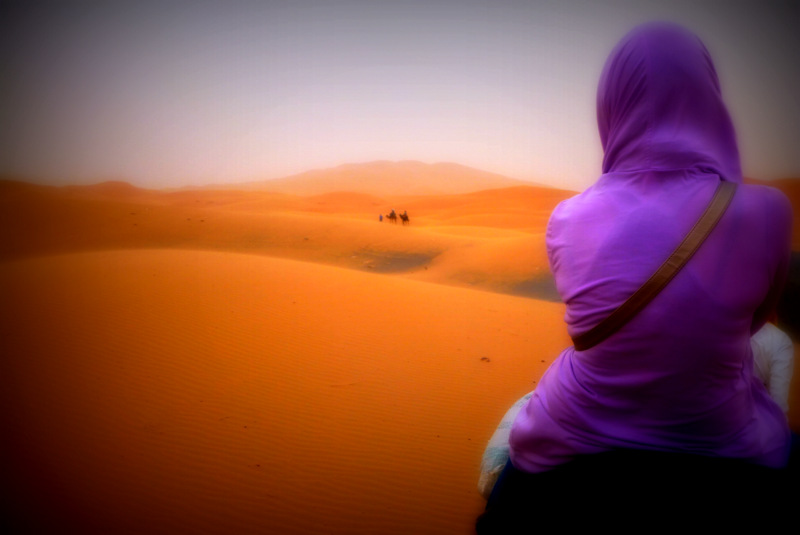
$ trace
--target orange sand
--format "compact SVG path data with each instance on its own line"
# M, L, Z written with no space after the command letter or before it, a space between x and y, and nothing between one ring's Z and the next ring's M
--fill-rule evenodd
M482 449L508 405L533 387L552 358L568 343L561 320L563 305L508 294L535 294L548 269L541 249L544 216L567 192L545 191L537 206L535 187L477 194L398 199L337 192L307 198L266 192L210 191L152 192L112 183L91 187L51 188L0 182L0 264L3 391L4 471L13 520L23 527L81 532L314 533L470 533L483 504L476 487ZM411 227L378 222L378 213L409 209ZM522 197L535 223L521 224Z
M476 489L481 453L497 422L511 403L530 389L568 340L562 321L563 305L534 298L553 295L543 247L544 224L552 207L570 193L531 187L425 197L374 196L357 193L327 193L306 197L260 191L143 191L118 182L85 188L50 188L0 181L0 338L2 345L2 406L4 497L13 523L35 532L50 529L86 533L231 533L468 534L484 504ZM413 222L409 228L376 221L391 209L408 210ZM800 398L793 389L793 416Z

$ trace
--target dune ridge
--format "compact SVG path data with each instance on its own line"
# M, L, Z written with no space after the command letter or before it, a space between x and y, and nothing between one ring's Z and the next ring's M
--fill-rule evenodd
M379 197L352 192L337 192L305 197L278 193L203 190L172 192L144 190L117 183L92 186L57 188L0 181L0 259L74 251L88 251L115 248L167 248L239 251L322 263L361 270L399 274L420 280L554 300L555 296L543 248L543 228L554 204L570 196L572 192L527 186L456 195ZM408 228L377 220L393 209L408 210L413 220ZM504 254L512 255L517 261L503 262Z

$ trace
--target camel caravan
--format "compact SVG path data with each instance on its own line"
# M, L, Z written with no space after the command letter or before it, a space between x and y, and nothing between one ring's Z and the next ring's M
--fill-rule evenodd
M405 209L402 214L397 214L393 208L390 213L385 216L390 222L396 224L399 216L404 226L410 224L410 220ZM383 215L380 214L379 221L383 221Z

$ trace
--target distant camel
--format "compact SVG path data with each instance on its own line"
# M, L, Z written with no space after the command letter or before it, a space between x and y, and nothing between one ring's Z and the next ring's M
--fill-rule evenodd
M386 217L391 223L395 223L396 225L397 219L397 215L393 212L391 213L386 215Z
M407 225L410 224L409 216L405 213L403 213L398 216L401 218L402 222L403 225Z

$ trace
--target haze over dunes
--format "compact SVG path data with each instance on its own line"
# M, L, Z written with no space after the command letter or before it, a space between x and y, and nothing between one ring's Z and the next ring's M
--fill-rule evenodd
M489 189L524 185L529 183L496 174L467 167L453 163L442 163L430 164L414 161L393 162L389 161L377 161L369 163L346 164L330 169L313 170L280 179L232 185L233 189L267 189L271 191L301 195L312 195L329 192L333 190L357 192L376 195L394 195L399 194L414 195L463 193Z
M267 182L253 189L153 191L118 182L57 188L0 180L0 337L4 356L0 370L8 385L0 391L6 452L3 461L12 524L29 531L58 530L86 533L469 533L484 504L476 489L480 458L486 441L509 404L531 389L556 355L569 343L545 258L544 228L551 209L573 192L522 185L486 190L478 179L468 188L452 183L459 166L421 168L405 161L389 167L422 169L416 173L390 174L376 189L337 191L343 168L363 179L384 163L345 167L298 177L298 189L314 194L289 194L291 180L278 183L284 192L267 190ZM410 227L377 220L392 209L410 213ZM409 195L424 186L441 194ZM399 190L392 180L413 175Z

